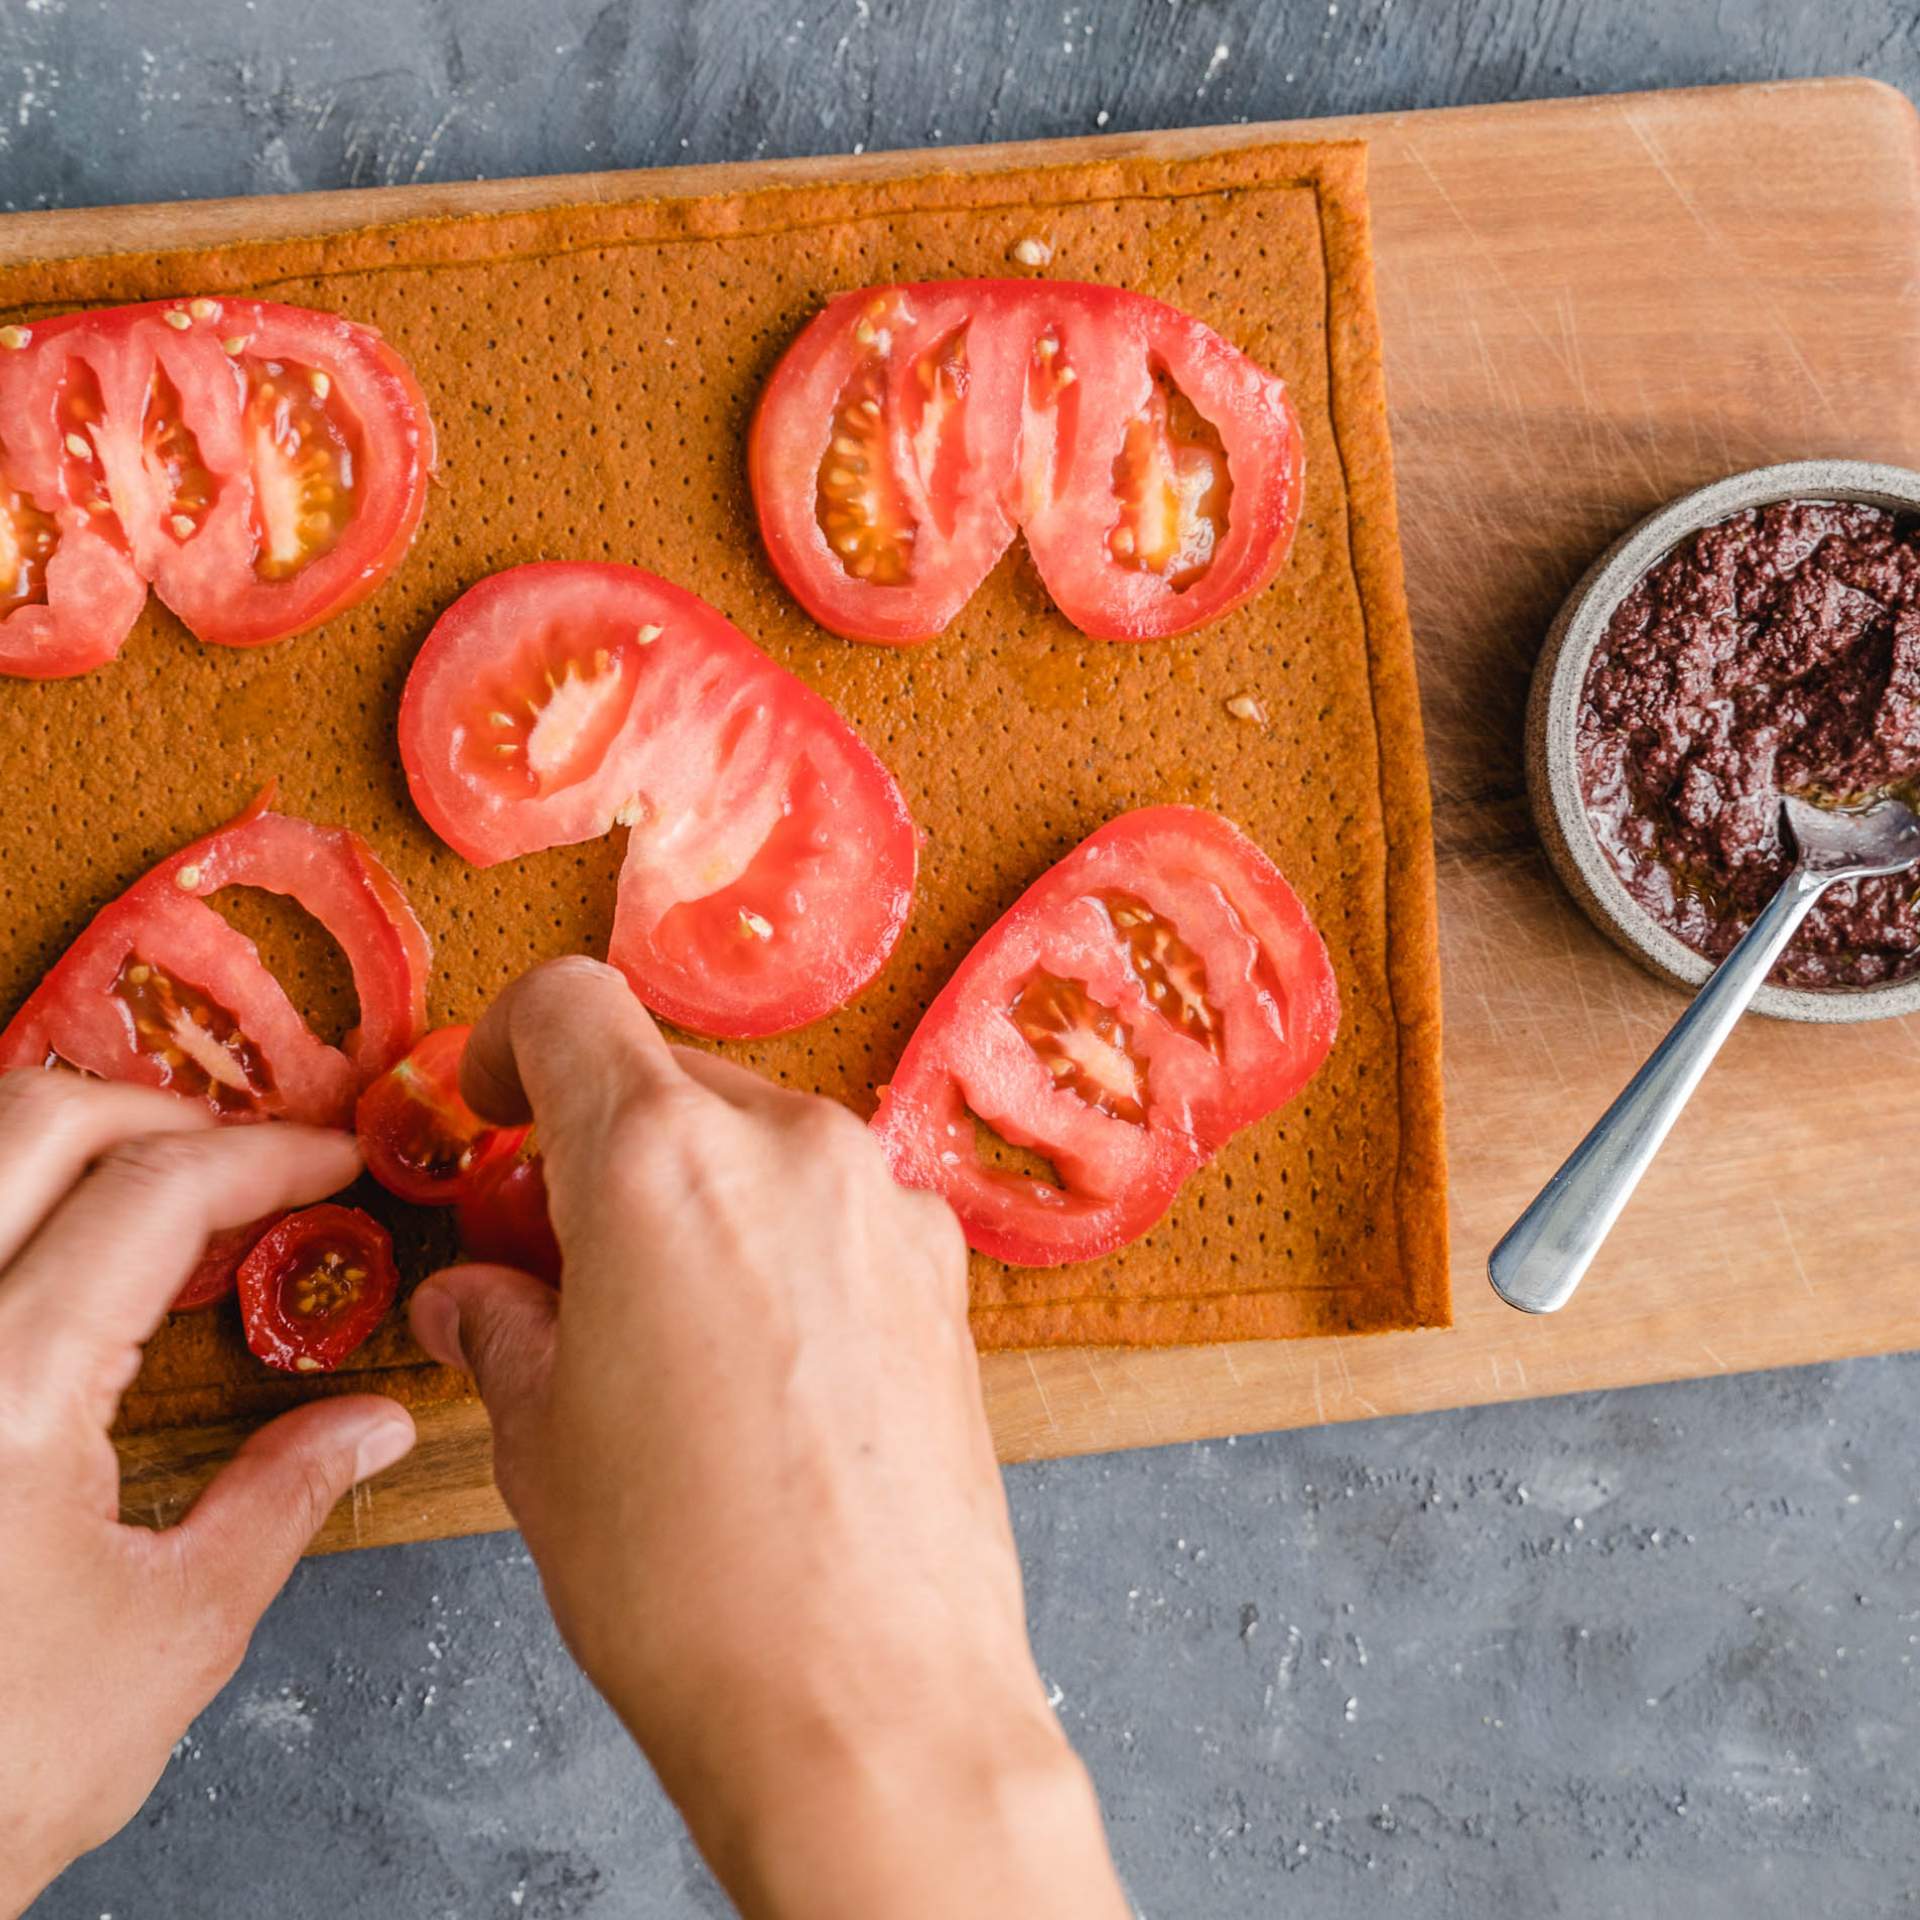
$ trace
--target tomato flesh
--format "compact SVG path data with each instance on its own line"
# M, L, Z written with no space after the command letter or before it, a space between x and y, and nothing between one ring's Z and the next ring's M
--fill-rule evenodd
M0 600L0 671L42 677L84 671L117 653L140 610L148 583L201 640L246 647L300 632L367 596L400 560L420 519L434 458L432 423L410 370L373 332L333 316L259 301L201 298L102 310L4 330L14 345L0 348L0 590L10 574L16 591Z
M330 1372L364 1342L385 1315L397 1295L399 1282L388 1232L363 1211L329 1203L289 1214L267 1229L241 1261L236 1277L246 1341L254 1356L278 1370L295 1373Z
M0 1034L0 1067L70 1066L101 1077L146 1084L198 1100L223 1122L287 1118L323 1125L347 1126L360 1088L403 1056L424 1029L429 943L396 883L359 836L269 811L269 790L232 822L169 857L98 913ZM346 952L360 1006L360 1022L338 1049L319 1040L249 941L205 901L229 885L257 887L289 896L314 916Z
M146 589L101 484L91 432L100 404L98 381L71 351L70 322L43 328L8 330L0 338L42 342L37 346L0 347L0 673L36 678L65 677L88 671L116 655L144 603ZM81 450L77 456L66 442L70 433Z
M1147 406L1124 427L1121 451L1115 458L1113 492L1120 506L1120 520L1108 536L1108 549L1121 567L1161 575L1177 593L1204 579L1229 523L1232 488L1220 435L1161 369L1157 369Z
M460 1094L457 1074L471 1028L458 1025L429 1032L403 1059L363 1090L356 1107L355 1126L369 1172L397 1197L425 1206L451 1206L461 1201L490 1162L515 1150L526 1129L492 1127L475 1115Z
M901 584L909 575L915 527L892 470L883 416L881 368L869 362L857 371L836 403L832 437L817 473L815 515L842 569L849 575L881 586Z
M273 1077L257 1045L242 1030L234 1014L131 947L121 961L109 992L121 1003L135 1049L151 1062L159 1086L204 1101L225 1118L261 1109L274 1095Z
M244 428L254 486L255 571L264 580L287 580L336 547L355 517L355 428L330 405L331 381L317 369L244 355L238 364L245 387Z
M21 607L44 604L47 597L47 569L58 542L57 526L52 516L41 511L30 497L12 486L0 488L0 621Z
M562 1280L562 1256L550 1222L543 1162L529 1130L522 1130L510 1153L494 1157L478 1170L460 1202L456 1219L463 1247L470 1258L518 1268L558 1288Z
M1166 1212L1183 1182L1236 1132L1289 1101L1318 1069L1337 1033L1339 998L1325 949L1304 908L1264 853L1227 821L1197 808L1157 806L1110 821L1034 883L973 948L913 1032L873 1124L898 1179L945 1194L976 1250L1017 1265L1046 1266L1098 1257L1140 1236ZM981 1128L1044 1165L1002 1166L981 1155Z
M268 1229L287 1216L283 1213L273 1213L238 1228L219 1230L209 1236L200 1258L169 1309L173 1313L201 1310L217 1304L234 1293L239 1265Z
M844 1004L878 972L897 940L911 902L918 845L904 801L886 769L829 705L695 596L629 566L544 564L519 567L478 583L440 617L414 664L401 705L400 747L415 805L445 842L478 866L597 837L619 823L629 830L608 957L651 1008L680 1027L737 1038L795 1028Z
M1113 287L1057 282L967 281L863 289L838 297L802 331L773 373L756 414L748 462L767 554L785 583L817 621L849 637L900 643L932 638L957 614L1020 529L1048 591L1068 620L1095 637L1138 640L1185 632L1223 615L1268 584L1285 560L1300 512L1304 473L1302 434L1283 385L1202 323L1160 302Z

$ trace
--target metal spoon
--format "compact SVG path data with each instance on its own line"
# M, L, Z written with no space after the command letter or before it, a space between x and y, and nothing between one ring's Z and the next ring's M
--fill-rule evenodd
M1489 1280L1503 1301L1526 1312L1547 1313L1565 1306L1711 1062L1817 899L1833 883L1904 872L1920 862L1920 816L1896 799L1884 798L1861 808L1825 808L1790 797L1783 801L1783 823L1798 856L1784 883L1642 1068L1494 1249L1488 1261Z

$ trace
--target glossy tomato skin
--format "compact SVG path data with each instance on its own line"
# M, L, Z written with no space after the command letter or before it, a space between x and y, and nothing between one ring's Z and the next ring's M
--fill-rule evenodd
M361 1210L328 1203L286 1215L262 1235L239 1265L236 1280L246 1341L255 1356L276 1370L303 1374L333 1370L372 1334L398 1294L398 1275L387 1230Z
M492 1127L475 1115L460 1094L457 1074L471 1028L455 1025L429 1032L404 1058L365 1088L356 1105L355 1128L369 1173L396 1196L422 1206L452 1206L464 1199L493 1160L513 1153L526 1129Z
M327 1126L349 1126L359 1088L404 1055L423 1030L430 945L399 889L360 836L270 811L271 788L233 821L164 860L96 915L0 1034L0 1068L66 1065L106 1078L154 1086L202 1100L223 1122L286 1118ZM287 894L316 918L345 950L362 1017L341 1050L319 1040L249 941L206 903L206 896L239 884Z
M169 1309L175 1313L201 1310L219 1303L235 1291L238 1268L248 1253L270 1228L286 1217L285 1212L269 1214L240 1227L216 1231L209 1236L198 1262Z
M404 554L422 512L435 453L431 422L414 376L373 331L333 316L263 302L204 297L84 312L7 330L0 370L0 550L27 540L35 555L25 591L0 600L0 671L42 678L81 672L114 656L138 616L149 582L200 639L228 645L259 645L307 629L371 592Z
M867 288L836 297L796 338L763 391L750 438L749 475L766 551L781 580L820 624L848 637L904 645L942 632L1020 529L1049 592L1068 621L1094 637L1137 641L1187 632L1227 613L1269 584L1288 554L1304 495L1304 440L1283 383L1194 317L1143 295L1090 283L985 280Z
M918 838L899 789L877 758L821 697L777 665L699 598L634 567L546 564L519 567L477 583L440 618L415 661L401 704L400 746L412 796L430 827L479 866L600 836L618 822L630 828L608 957L655 1013L687 1029L721 1037L750 1037L796 1028L841 1006L875 976L896 944L912 901Z
M1318 1069L1338 1031L1338 993L1324 946L1298 898L1259 848L1220 816L1189 807L1151 807L1111 820L1033 884L971 950L913 1032L873 1124L898 1180L944 1194L976 1250L1020 1266L1049 1266L1099 1257L1140 1236L1164 1214L1183 1182L1237 1131L1289 1101ZM1057 1178L986 1165L976 1146L975 1116L1004 1139L1049 1161Z
M525 1134L508 1156L494 1158L480 1170L460 1204L456 1218L463 1248L470 1258L521 1269L557 1288L562 1282L562 1255L550 1221L542 1159L530 1136Z

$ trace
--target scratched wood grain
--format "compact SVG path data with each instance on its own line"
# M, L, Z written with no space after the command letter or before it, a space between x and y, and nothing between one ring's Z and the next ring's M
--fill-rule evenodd
M1752 1021L1735 1036L1572 1308L1545 1322L1513 1315L1484 1286L1485 1250L1675 1016L1682 1003L1594 933L1554 886L1527 825L1519 747L1525 678L1555 604L1592 555L1630 520L1677 491L1746 465L1817 454L1920 460L1920 139L1907 101L1867 82L1831 81L1315 122L1372 140L1372 191L1407 565L1437 801L1458 1326L1448 1332L1156 1352L1084 1351L990 1357L984 1375L994 1431L1007 1459L1090 1451L1881 1352L1920 1343L1914 1248L1920 1237L1920 1020L1830 1031ZM331 230L398 216L679 192L1129 150L1190 153L1307 128L1242 128L992 149L13 217L0 222L0 258ZM484 1419L471 1403L427 1415L420 1452L336 1514L327 1547L442 1536L506 1523L490 1481ZM235 1437L216 1430L128 1443L128 1508L155 1520L176 1511Z

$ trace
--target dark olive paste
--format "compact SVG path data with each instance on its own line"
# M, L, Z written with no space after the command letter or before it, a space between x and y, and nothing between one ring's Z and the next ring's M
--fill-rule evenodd
M1738 514L1691 537L1647 572L1616 609L1589 668L1578 722L1577 763L1589 818L1600 844L1634 899L1690 947L1716 961L1727 953L1780 884L1791 862L1778 817L1783 794L1843 803L1893 791L1911 802L1920 786L1920 523L1865 505L1796 501ZM1817 988L1866 986L1920 972L1920 879L1910 874L1829 888L1773 973L1780 984Z

